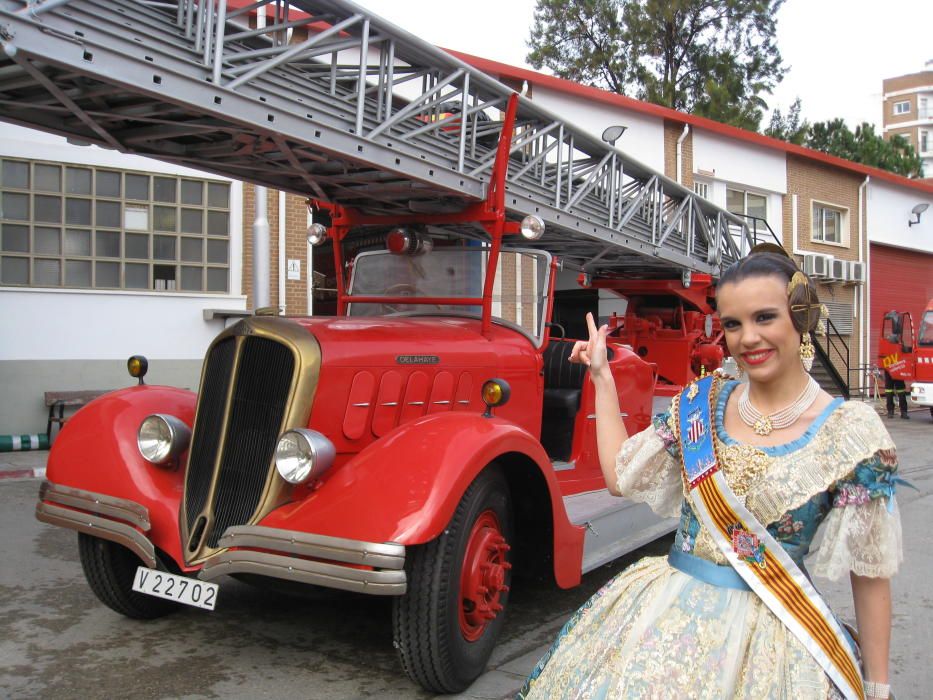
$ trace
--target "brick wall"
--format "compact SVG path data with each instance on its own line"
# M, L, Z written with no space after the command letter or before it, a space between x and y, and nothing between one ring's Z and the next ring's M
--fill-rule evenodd
M783 211L784 246L788 251L793 250L792 230L792 205L793 195L797 195L797 245L800 250L831 255L837 259L857 260L862 242L859 238L858 190L864 178L827 165L787 154L787 194L784 198ZM848 245L840 246L811 241L812 210L813 200L849 210L842 228L848 237ZM821 301L854 305L858 286L837 284L817 284ZM844 337L849 346L850 382L857 385L858 379L856 372L863 319L855 318L853 335ZM839 358L834 357L834 364L842 373L843 365ZM798 259L797 263L802 265L802 259Z
M677 154L677 142L683 133L684 124L676 121L664 120L664 174L672 179L677 180L676 158ZM693 160L692 145L693 133L692 128L681 145L681 183L686 187L692 190L693 186Z
M285 280L285 299L279 299L279 191L267 189L267 217L269 222L270 255L269 303L271 307L284 303L288 315L301 315L307 313L308 269L308 258L306 250L307 208L303 197L286 193L285 202L285 259L299 259L301 264L301 280ZM247 308L254 309L252 230L255 214L255 185L244 184L243 207L244 234L243 241L243 292L247 299Z
M884 126L889 127L902 123L914 121L918 120L918 104L917 93L895 96L884 99L883 112L883 122ZM894 114L894 103L909 102L910 107L908 112L901 114Z
M886 94L892 92L917 88L927 86L933 86L933 71L924 71L922 72L891 78L883 80L883 93Z

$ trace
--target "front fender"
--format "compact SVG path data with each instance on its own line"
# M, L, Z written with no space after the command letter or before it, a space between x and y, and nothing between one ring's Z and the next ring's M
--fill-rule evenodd
M176 416L189 426L193 425L196 402L196 393L172 387L143 385L111 392L89 403L66 422L56 439L49 454L46 477L52 483L132 501L148 508L151 527L147 535L154 545L171 556L179 566L183 565L179 534L178 515L184 487L184 468L166 469L150 464L139 453L136 442L137 430L143 418L154 413L166 413ZM187 462L186 452L179 457L180 466Z
M457 412L430 415L403 425L372 444L334 471L319 488L300 501L288 504L270 513L262 522L264 526L373 542L394 542L408 545L421 544L436 538L448 524L463 493L479 472L499 456L518 452L533 461L546 481L551 501L555 538L555 562L561 569L576 557L578 576L584 532L569 522L550 462L539 441L526 431L504 420Z

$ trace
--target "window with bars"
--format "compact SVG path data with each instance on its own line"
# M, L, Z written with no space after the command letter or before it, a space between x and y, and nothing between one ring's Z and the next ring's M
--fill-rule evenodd
M88 166L2 158L0 162L0 284L18 286L203 292L226 293L229 289L230 226L230 186L227 182Z

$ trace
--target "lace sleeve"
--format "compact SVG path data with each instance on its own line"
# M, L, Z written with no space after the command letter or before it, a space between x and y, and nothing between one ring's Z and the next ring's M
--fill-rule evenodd
M684 493L679 463L672 453L676 453L676 442L669 424L669 414L661 414L655 418L654 424L624 442L616 459L617 486L621 493L632 500L648 504L656 514L665 517L678 516Z
M895 574L903 558L901 525L895 497L895 485L900 481L896 476L897 463L894 449L880 450L871 458L859 464L853 472L835 484L833 490L833 508L825 520L823 541L813 563L813 573L835 580L849 572L868 577L888 578Z

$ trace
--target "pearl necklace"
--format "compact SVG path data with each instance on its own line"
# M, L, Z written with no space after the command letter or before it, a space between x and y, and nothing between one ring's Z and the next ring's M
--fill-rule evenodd
M738 413L743 422L754 430L755 434L764 436L768 435L775 429L781 429L791 426L813 403L819 394L820 386L812 377L808 377L809 381L802 393L788 406L769 415L764 415L752 405L749 396L749 388L746 384L745 390L738 400Z

